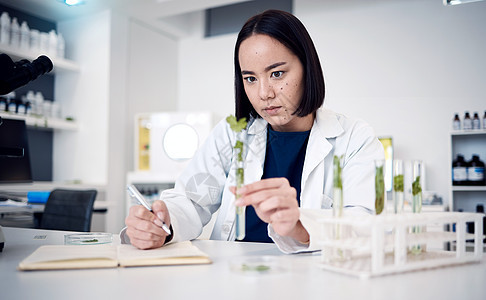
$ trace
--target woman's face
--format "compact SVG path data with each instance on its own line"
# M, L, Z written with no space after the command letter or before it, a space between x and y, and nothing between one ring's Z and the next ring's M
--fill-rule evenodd
M240 46L239 53L239 59L243 82L245 91L255 111L271 125L273 130L280 131L304 131L311 129L313 122L313 114L303 117L299 117L293 114L301 102L304 87L303 76L303 67L298 57L277 40L269 36L261 34L255 34L243 41Z

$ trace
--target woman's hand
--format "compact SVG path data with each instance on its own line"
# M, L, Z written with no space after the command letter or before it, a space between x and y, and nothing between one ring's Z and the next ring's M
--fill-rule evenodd
M245 206L252 205L260 219L267 223L271 224L275 232L282 236L290 236L302 243L309 243L309 235L299 220L300 213L296 196L296 190L291 186L286 178L268 178L244 186L237 190L241 197L234 204L238 206ZM235 194L236 188L231 186L231 191Z
M141 205L136 205L131 207L128 216L125 220L127 228L126 233L130 239L131 244L140 249L146 249L157 248L163 246L168 235L161 227L163 220L167 226L170 226L170 218L167 207L163 201L158 200L153 203L152 208L153 212L151 212Z

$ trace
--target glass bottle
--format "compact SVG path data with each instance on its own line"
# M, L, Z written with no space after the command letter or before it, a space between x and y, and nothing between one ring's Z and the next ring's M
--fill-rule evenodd
M470 117L469 111L468 113L466 110L464 119L463 124L463 129L466 130L472 130L472 119Z
M10 36L11 28L10 30L11 19L8 13L3 11L0 17L0 43L5 44L9 44L10 40Z
M458 114L457 113L454 115L453 124L453 130L461 130L461 122Z
M57 50L57 57L62 58L66 57L65 56L65 41L61 33L59 33L57 39L58 37Z
M17 18L13 17L12 20L11 25L10 44L11 46L15 48L19 48L20 46L20 26L18 22Z
M7 107L8 112L15 113L17 113L17 100L15 98L11 98L8 102Z
M403 212L404 204L404 177L403 160L393 160L393 192L394 210L394 214L398 214Z
M472 156L472 160L468 163L467 170L467 181L469 185L475 185L473 186L484 185L485 183L485 163L480 160L479 155L475 154Z
M475 112L474 115L472 122L472 128L473 130L477 130L481 129L480 121L479 116L477 112Z
M28 50L30 46L30 30L27 24L27 22L23 21L20 27L20 49L24 50Z
M482 122L482 128L485 129L486 129L486 111L485 111Z
M25 103L24 101L19 99L18 101L17 99L17 113L20 114L24 114L25 116L26 112L26 108Z
M7 99L0 96L0 112L6 112L7 110Z
M380 214L384 211L385 207L385 195L384 178L385 160L375 160L375 211L376 215Z
M452 184L455 185L467 185L468 179L467 171L468 165L464 159L464 157L462 154L458 154L452 165Z

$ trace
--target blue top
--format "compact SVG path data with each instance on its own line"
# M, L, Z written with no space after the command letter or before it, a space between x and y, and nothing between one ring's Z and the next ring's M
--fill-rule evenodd
M283 177L287 178L291 186L295 188L297 192L297 202L300 198L302 173L310 130L302 132L281 132L275 131L268 125L267 143L266 154L263 174L262 179L268 178ZM254 242L273 242L267 232L267 223L260 220L252 206L248 206L246 209L245 237L243 241Z

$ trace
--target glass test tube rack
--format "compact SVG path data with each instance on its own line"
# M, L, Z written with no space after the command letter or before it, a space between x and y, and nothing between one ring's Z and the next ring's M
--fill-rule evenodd
M445 212L415 213L375 215L344 215L340 219L327 215L317 219L321 226L321 235L318 240L322 248L321 260L320 264L323 269L339 272L364 278L451 265L478 262L482 259L483 251L483 214L475 213ZM454 244L454 251L448 251L427 249L427 244L439 242ZM466 229L469 222L474 223L475 234L467 234ZM436 231L437 226L441 228L455 228L455 231ZM419 252L410 250L415 247L420 247ZM316 210L312 214L316 217ZM340 231L337 235L336 229Z

